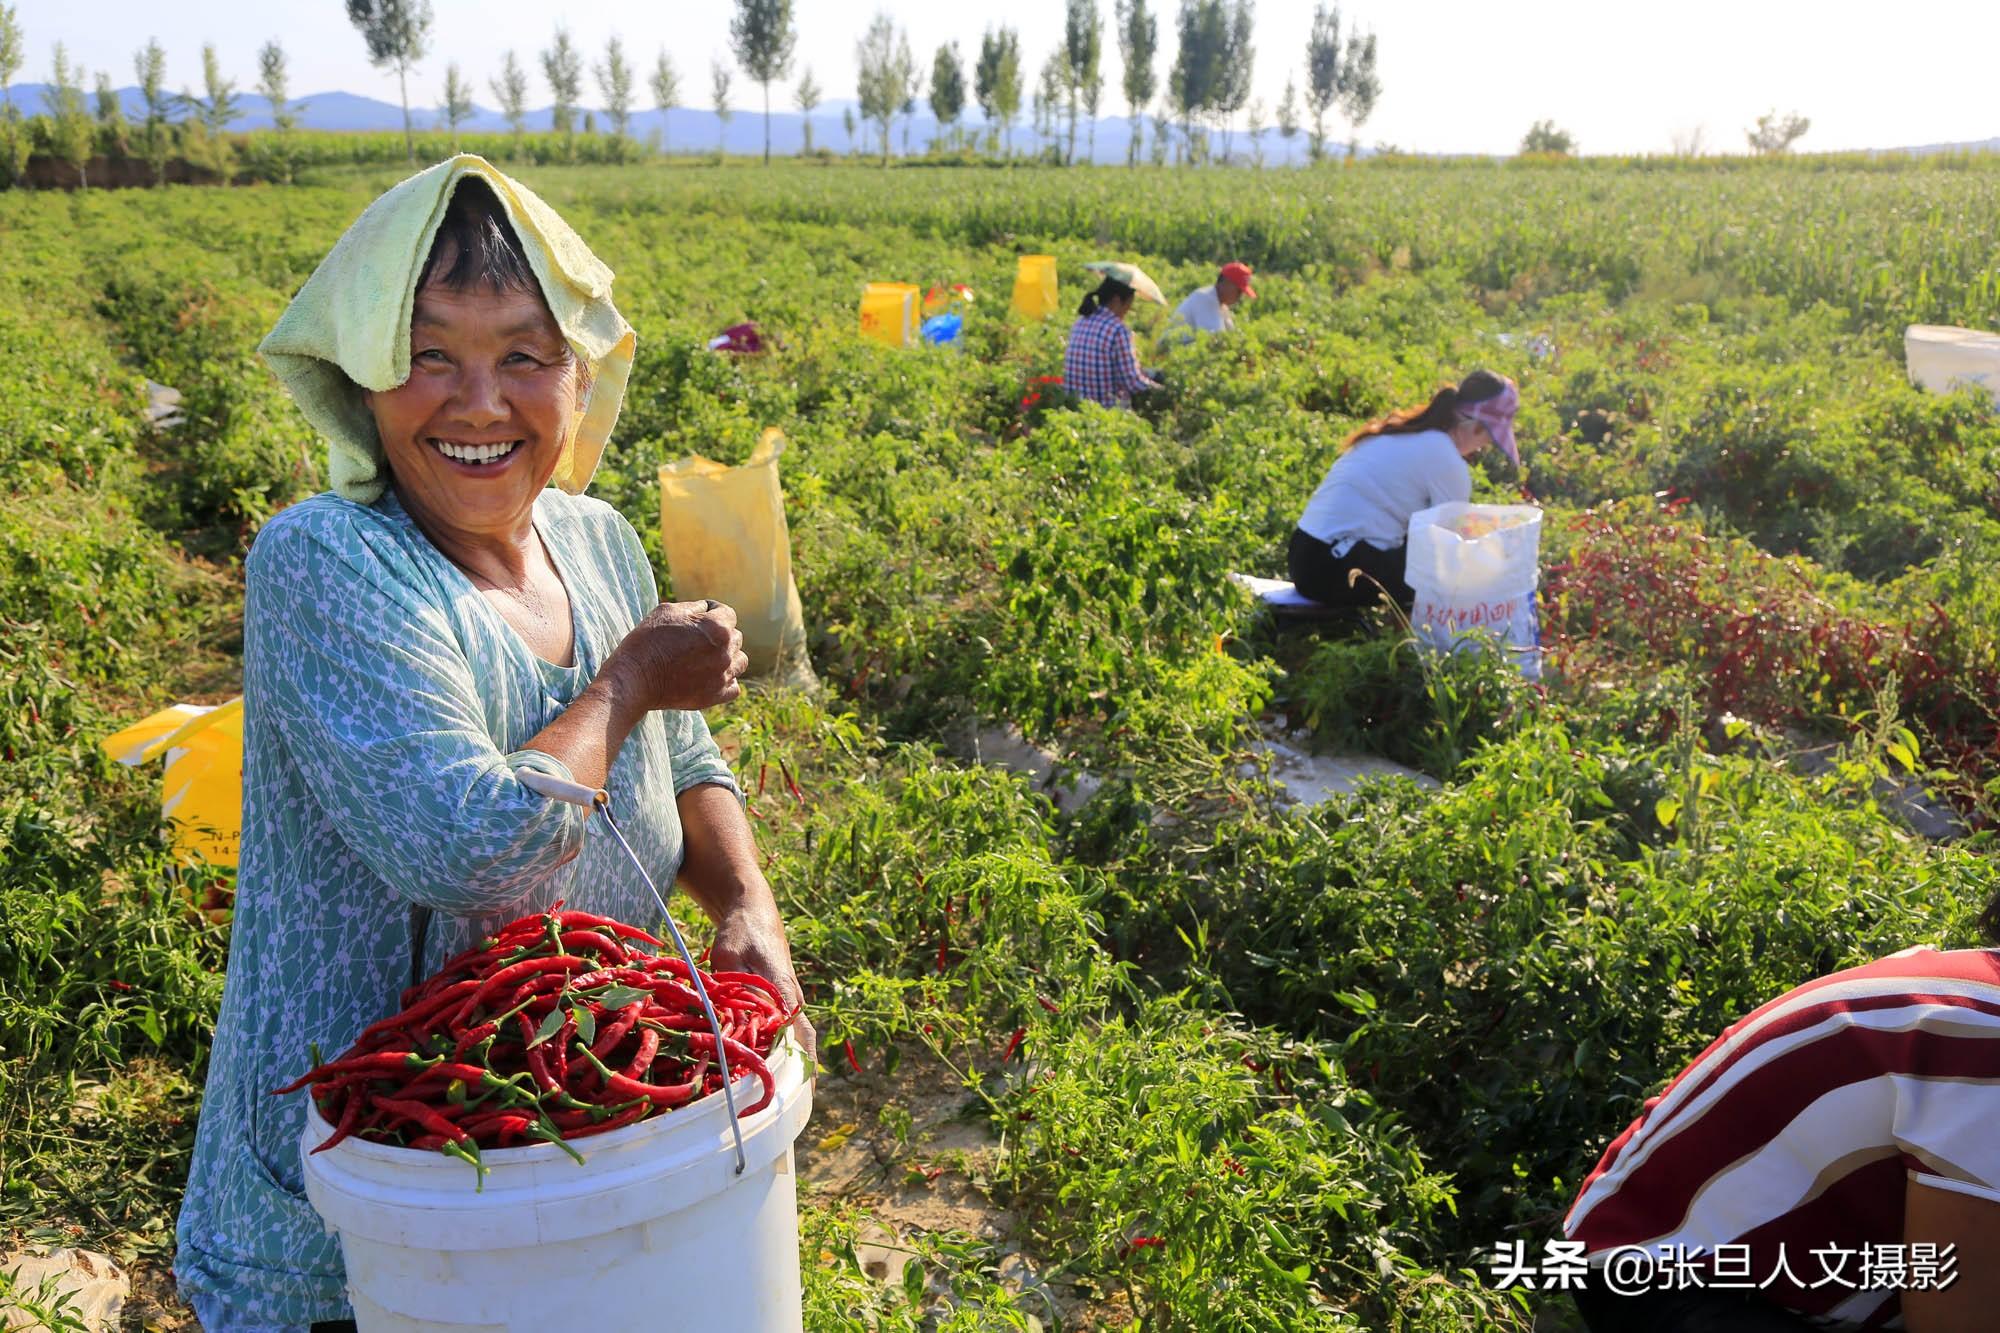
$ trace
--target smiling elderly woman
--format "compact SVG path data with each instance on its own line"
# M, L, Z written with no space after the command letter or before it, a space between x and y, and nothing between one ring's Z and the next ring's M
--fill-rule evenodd
M305 1098L267 1096L308 1064L310 1044L336 1052L396 1005L400 989L504 920L566 902L643 925L658 909L614 844L587 834L583 812L532 793L518 776L529 769L609 791L635 849L662 882L676 878L716 923L716 965L760 972L797 999L784 928L761 872L735 784L697 710L735 698L745 661L731 611L718 603L662 604L636 534L608 505L579 497L618 413L634 336L609 301L610 274L541 200L475 157L459 157L401 183L369 208L300 292L262 349L330 443L334 490L281 512L262 529L246 563L244 839L225 992L178 1237L177 1280L208 1331L337 1328L349 1317L339 1251L304 1197L299 1147Z

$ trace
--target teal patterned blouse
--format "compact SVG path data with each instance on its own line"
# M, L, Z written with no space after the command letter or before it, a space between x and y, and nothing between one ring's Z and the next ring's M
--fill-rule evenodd
M307 1094L266 1095L308 1068L311 1042L329 1056L344 1050L367 1024L393 1011L410 978L414 905L434 909L424 948L429 971L498 924L556 902L648 925L659 911L621 851L575 807L543 799L516 780L528 768L570 779L564 763L524 746L579 695L626 633L657 603L656 583L634 530L605 503L546 490L536 503L533 520L570 593L575 666L539 659L389 494L368 507L326 493L278 513L261 531L247 560L244 632L245 764L243 835L228 969L190 1177L177 1228L176 1279L211 1329L287 1328L349 1317L339 1250L304 1197L299 1145ZM653 712L622 745L606 785L627 837L662 887L673 881L684 851L675 797L696 784L736 785L698 712Z

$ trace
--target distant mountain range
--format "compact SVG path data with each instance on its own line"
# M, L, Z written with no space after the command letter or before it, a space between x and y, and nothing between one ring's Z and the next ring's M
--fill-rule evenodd
M723 120L712 110L677 107L664 115L655 109L633 113L629 132L643 143L660 131L670 152L712 152L720 143L729 154L757 154L763 151L763 116L755 100ZM302 96L301 128L331 131L401 131L404 122L400 105L338 90ZM845 153L851 146L876 147L876 127L862 124L857 103L831 100L817 108L812 118L814 145ZM1122 165L1133 128L1124 116L1098 119L1094 161ZM771 117L771 152L794 155L804 147L804 118L795 110L774 110ZM1302 131L1289 141L1269 127L1260 136L1265 162L1271 165L1298 165L1308 160L1307 137ZM1924 155L1947 152L2000 151L2000 138L1867 151ZM239 103L245 113L231 127L240 131L268 129L272 123L268 102L253 94L242 94ZM938 134L938 124L920 102L918 113L907 121L909 151L921 153ZM14 105L27 115L42 112L47 84L14 84L8 91ZM473 116L461 127L463 132L506 132L509 127L500 112L475 103ZM441 112L435 107L411 107L412 126L422 131L443 129ZM136 86L117 90L128 119L142 118L145 103ZM1012 144L1018 152L1038 146L1031 126L1024 118L1013 125ZM545 107L528 112L524 122L530 131L552 129L552 109ZM1246 160L1253 152L1251 137L1239 129L1229 145L1233 157ZM894 149L900 155L906 141L905 119L898 117L890 137ZM1086 157L1090 136L1088 123L1078 123L1077 154ZM842 113L853 109L858 126L851 142L842 126ZM601 109L585 108L594 115L600 132L608 129L610 119ZM1142 155L1149 155L1152 133L1149 120L1142 132ZM963 127L985 131L975 108ZM1225 147L1222 134L1211 134L1213 152L1219 155ZM1342 152L1344 144L1335 143L1329 151Z
M1940 143L1886 151L1905 152L1917 155L1925 155L1949 152L2000 152L2000 137L1983 140L1951 143Z
M664 114L653 109L632 114L629 133L644 143L660 130L669 151L710 152L720 143L731 154L762 153L764 129L761 105L754 102L732 112L726 124L711 110L676 108ZM302 96L300 128L331 131L401 131L404 117L398 104L345 92L332 91ZM845 153L851 145L842 124L843 110L855 111L855 145L878 146L876 127L860 124L859 106L850 101L831 101L818 106L811 120L814 145ZM1128 119L1106 117L1097 121L1095 161L1119 165L1125 161L1132 128ZM804 118L795 110L774 109L771 116L771 152L794 155L804 147ZM1306 136L1302 131L1288 143L1275 129L1267 128L1260 136L1267 164L1302 164L1307 158ZM270 129L272 121L267 100L253 94L239 96L244 115L230 124L235 131ZM921 153L940 132L937 123L920 102L918 114L908 119L907 140L911 151ZM15 84L8 90L15 106L27 115L42 112L47 84ZM475 103L473 116L461 126L461 132L505 132L510 128L500 112ZM437 107L411 107L411 122L420 132L444 128ZM143 118L144 100L136 86L117 90L127 119ZM1011 141L1018 152L1036 145L1031 126L1023 118L1014 124ZM545 107L528 112L524 123L531 132L552 129L552 109ZM1247 158L1253 150L1249 134L1239 130L1229 145L1233 156ZM905 141L905 119L898 116L890 136L894 151L901 154ZM1077 155L1085 157L1091 134L1087 122L1078 122ZM590 108L600 131L608 130L609 118L601 109ZM1148 121L1142 136L1142 150L1150 148L1152 130ZM975 111L964 128L985 130ZM1223 151L1222 135L1212 135L1215 153Z

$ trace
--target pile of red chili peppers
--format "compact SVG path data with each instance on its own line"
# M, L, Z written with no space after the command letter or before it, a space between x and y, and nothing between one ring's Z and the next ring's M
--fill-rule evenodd
M445 964L436 975L403 993L401 1012L370 1025L343 1056L317 1066L273 1096L307 1087L334 1131L315 1153L352 1136L460 1157L484 1172L478 1150L581 1139L660 1114L721 1089L713 1036L683 960L654 953L663 943L645 931L593 914L559 909L518 920ZM768 980L748 973L703 973L733 1076L754 1072L763 1090L740 1114L760 1111L773 1096L774 1082L764 1058L795 1015Z

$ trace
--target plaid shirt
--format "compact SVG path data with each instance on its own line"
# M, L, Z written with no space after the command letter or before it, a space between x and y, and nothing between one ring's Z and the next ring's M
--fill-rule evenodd
M1134 353L1132 333L1118 316L1102 308L1076 322L1069 337L1064 360L1063 387L1078 396L1108 407L1128 407L1131 395L1136 389L1160 387L1141 372Z

